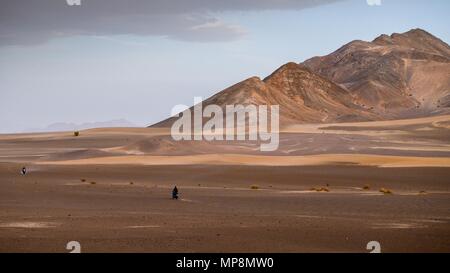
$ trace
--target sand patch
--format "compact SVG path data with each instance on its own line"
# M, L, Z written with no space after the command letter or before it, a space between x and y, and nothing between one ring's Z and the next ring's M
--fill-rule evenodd
M427 226L422 224L416 223L375 223L372 227L372 229L413 229L426 228Z
M181 198L183 199L178 199L183 202L195 203L198 202L193 200L187 199Z
M237 165L260 166L304 166L327 165L354 165L380 167L387 168L392 167L397 168L420 167L450 167L450 158L444 157L419 157L397 156L374 155L364 154L328 154L304 156L264 156L250 155L228 154L205 154L200 155L178 156L120 156L58 161L47 161L36 164L55 165L155 165Z
M48 222L12 222L8 223L0 223L0 228L27 228L25 229L32 228L53 228L57 226L59 224Z
M428 147L424 146L420 147L416 146L404 147L392 147L386 146L384 147L370 147L371 149L382 150L390 150L409 151L427 151L434 152L450 152L450 146L432 146Z
M440 116L437 116L421 118L398 120L377 121L361 122L341 123L319 124L310 124L292 125L283 129L282 132L289 133L306 133L315 134L319 133L336 134L367 135L370 136L401 135L406 133L401 130L396 130L396 127L403 126L422 125L426 126L431 125L435 127L442 127L441 123L446 122L450 120L450 115L444 115ZM349 128L359 129L357 131L341 129L346 127ZM382 130L373 128L384 128Z

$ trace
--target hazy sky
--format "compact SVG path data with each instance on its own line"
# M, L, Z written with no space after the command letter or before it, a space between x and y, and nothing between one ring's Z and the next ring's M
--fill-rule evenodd
M356 39L371 40L383 33L404 32L413 28L422 28L450 43L450 0L382 0L380 5L369 6L366 0L321 1L317 0L229 0L225 1L203 0L81 0L81 6L68 6L65 0L0 0L0 133L19 132L29 128L43 127L54 122L72 122L77 123L103 121L123 118L142 126L156 122L168 116L175 104L192 104L194 96L207 97L235 83L251 76L265 77L279 66L289 61L300 62L311 57L330 53L346 43Z

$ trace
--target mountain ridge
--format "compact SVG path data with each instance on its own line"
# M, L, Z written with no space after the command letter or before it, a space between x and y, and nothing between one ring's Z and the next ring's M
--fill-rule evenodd
M329 55L314 57L301 63L288 62L263 79L256 77L250 77L219 92L203 101L203 105L215 104L220 106L240 104L247 105L280 105L280 123L282 127L294 124L382 120L426 116L450 113L450 46L438 38L421 29L414 29L402 34L395 33L389 36L384 34L379 36L370 42L359 40L355 40L341 47ZM168 127L176 118L172 117L152 125L154 127Z

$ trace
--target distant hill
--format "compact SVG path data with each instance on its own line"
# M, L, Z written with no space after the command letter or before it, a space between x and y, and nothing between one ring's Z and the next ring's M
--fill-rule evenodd
M24 131L24 132L48 132L67 131L82 130L94 128L118 127L136 127L136 125L124 119L116 119L118 120L113 120L101 122L89 122L80 124L70 123L62 123L64 122L50 124L49 126L42 128L31 128Z

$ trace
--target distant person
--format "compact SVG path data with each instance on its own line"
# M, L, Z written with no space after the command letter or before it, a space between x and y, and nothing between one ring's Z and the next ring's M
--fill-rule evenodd
M172 191L172 199L178 199L178 190L176 186L175 186Z
M26 175L27 172L26 167L23 167L21 171L22 176L23 175Z

